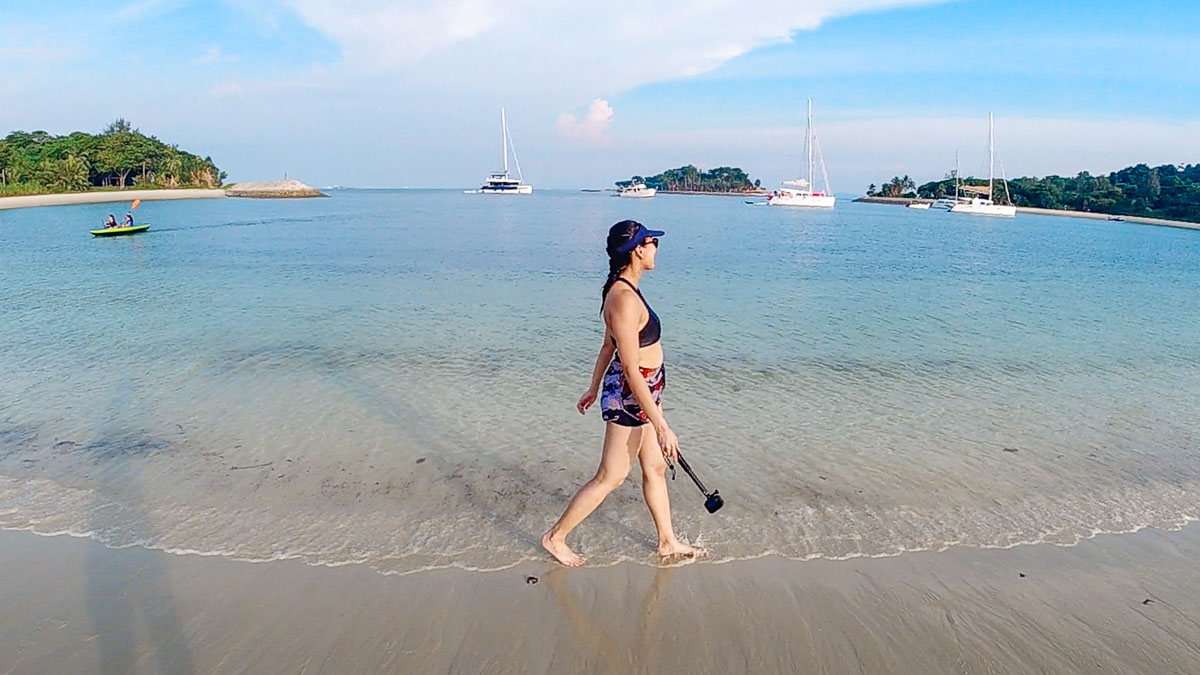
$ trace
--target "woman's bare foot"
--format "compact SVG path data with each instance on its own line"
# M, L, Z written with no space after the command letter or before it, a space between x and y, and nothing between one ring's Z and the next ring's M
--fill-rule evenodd
M702 548L685 544L676 539L672 541L660 543L657 548L657 554L662 558L675 558L686 557L693 558L706 556L707 552Z
M549 532L546 532L541 539L542 546L559 562L565 566L570 567L577 567L586 563L586 559L580 556L574 552L566 545L565 541L555 541L551 536Z

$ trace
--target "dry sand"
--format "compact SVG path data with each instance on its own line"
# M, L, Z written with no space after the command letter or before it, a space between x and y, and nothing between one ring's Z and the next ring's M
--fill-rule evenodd
M1137 216L1122 216L1100 213L1058 209L1049 209L1030 207L1016 207L1018 213L1099 220L1115 220L1134 223L1186 229L1200 229L1200 223L1176 220ZM879 197L868 197L864 196L852 200L858 202L904 206L911 202L932 203L936 200L922 198L918 199Z
M1005 550L956 549L881 559L797 562L771 558L733 563L658 567L626 564L604 569L567 570L548 563L488 574L449 570L386 577L362 566L312 567L296 562L248 563L135 549L111 550L89 540L0 531L0 673L142 672L663 673L1198 673L1200 663L1200 526L1179 531L1102 536L1074 547L1026 546Z
M119 202L131 203L135 198L143 201L217 198L225 198L225 191L218 189L157 189L153 190L134 190L37 195L0 197L0 210L31 207Z

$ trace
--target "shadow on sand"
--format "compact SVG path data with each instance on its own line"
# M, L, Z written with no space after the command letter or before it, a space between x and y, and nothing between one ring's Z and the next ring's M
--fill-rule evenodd
M185 629L176 605L164 553L146 550L138 551L128 566L114 569L111 564L113 557L100 548L90 546L85 560L87 584L86 604L100 654L99 672L114 675L146 670L168 673L193 673L195 669ZM121 510L132 518L142 541L155 539L153 525L140 509L141 496L136 463L145 452L163 444L152 440L137 440L119 436L103 436L81 448L106 462L95 485L91 522L92 532L102 532L113 525L102 517L115 507L107 496L115 494Z

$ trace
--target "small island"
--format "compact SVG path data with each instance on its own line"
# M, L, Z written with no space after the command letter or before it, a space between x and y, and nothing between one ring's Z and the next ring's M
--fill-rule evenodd
M655 188L660 193L675 194L743 195L764 193L759 180L752 180L742 169L735 167L719 167L703 172L692 164L673 169L648 177L634 176L629 180L615 182L619 189L635 183L643 183L648 187Z

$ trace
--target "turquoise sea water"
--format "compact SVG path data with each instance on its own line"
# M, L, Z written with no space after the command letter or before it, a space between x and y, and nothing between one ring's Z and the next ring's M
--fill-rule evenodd
M321 564L364 563L392 573L447 566L492 570L543 556L536 541L598 462L602 425L595 410L581 418L574 410L600 343L599 291L606 269L602 240L610 223L631 217L668 232L643 290L663 321L670 378L664 401L686 457L728 505L712 516L683 474L671 487L677 529L724 561L774 553L793 558L879 555L956 545L1001 546L1040 541L1071 543L1098 532L1174 526L1200 515L1200 463L1194 412L1200 405L1200 232L1051 217L984 219L847 202L826 213L748 206L739 199L666 195L638 202L570 191L502 199L453 191L338 191L326 200L147 202L137 211L149 234L97 240L87 234L113 207L104 205L0 211L0 526L92 536L105 542L254 559L297 558ZM653 529L635 477L578 530L571 542L597 563L653 560Z

